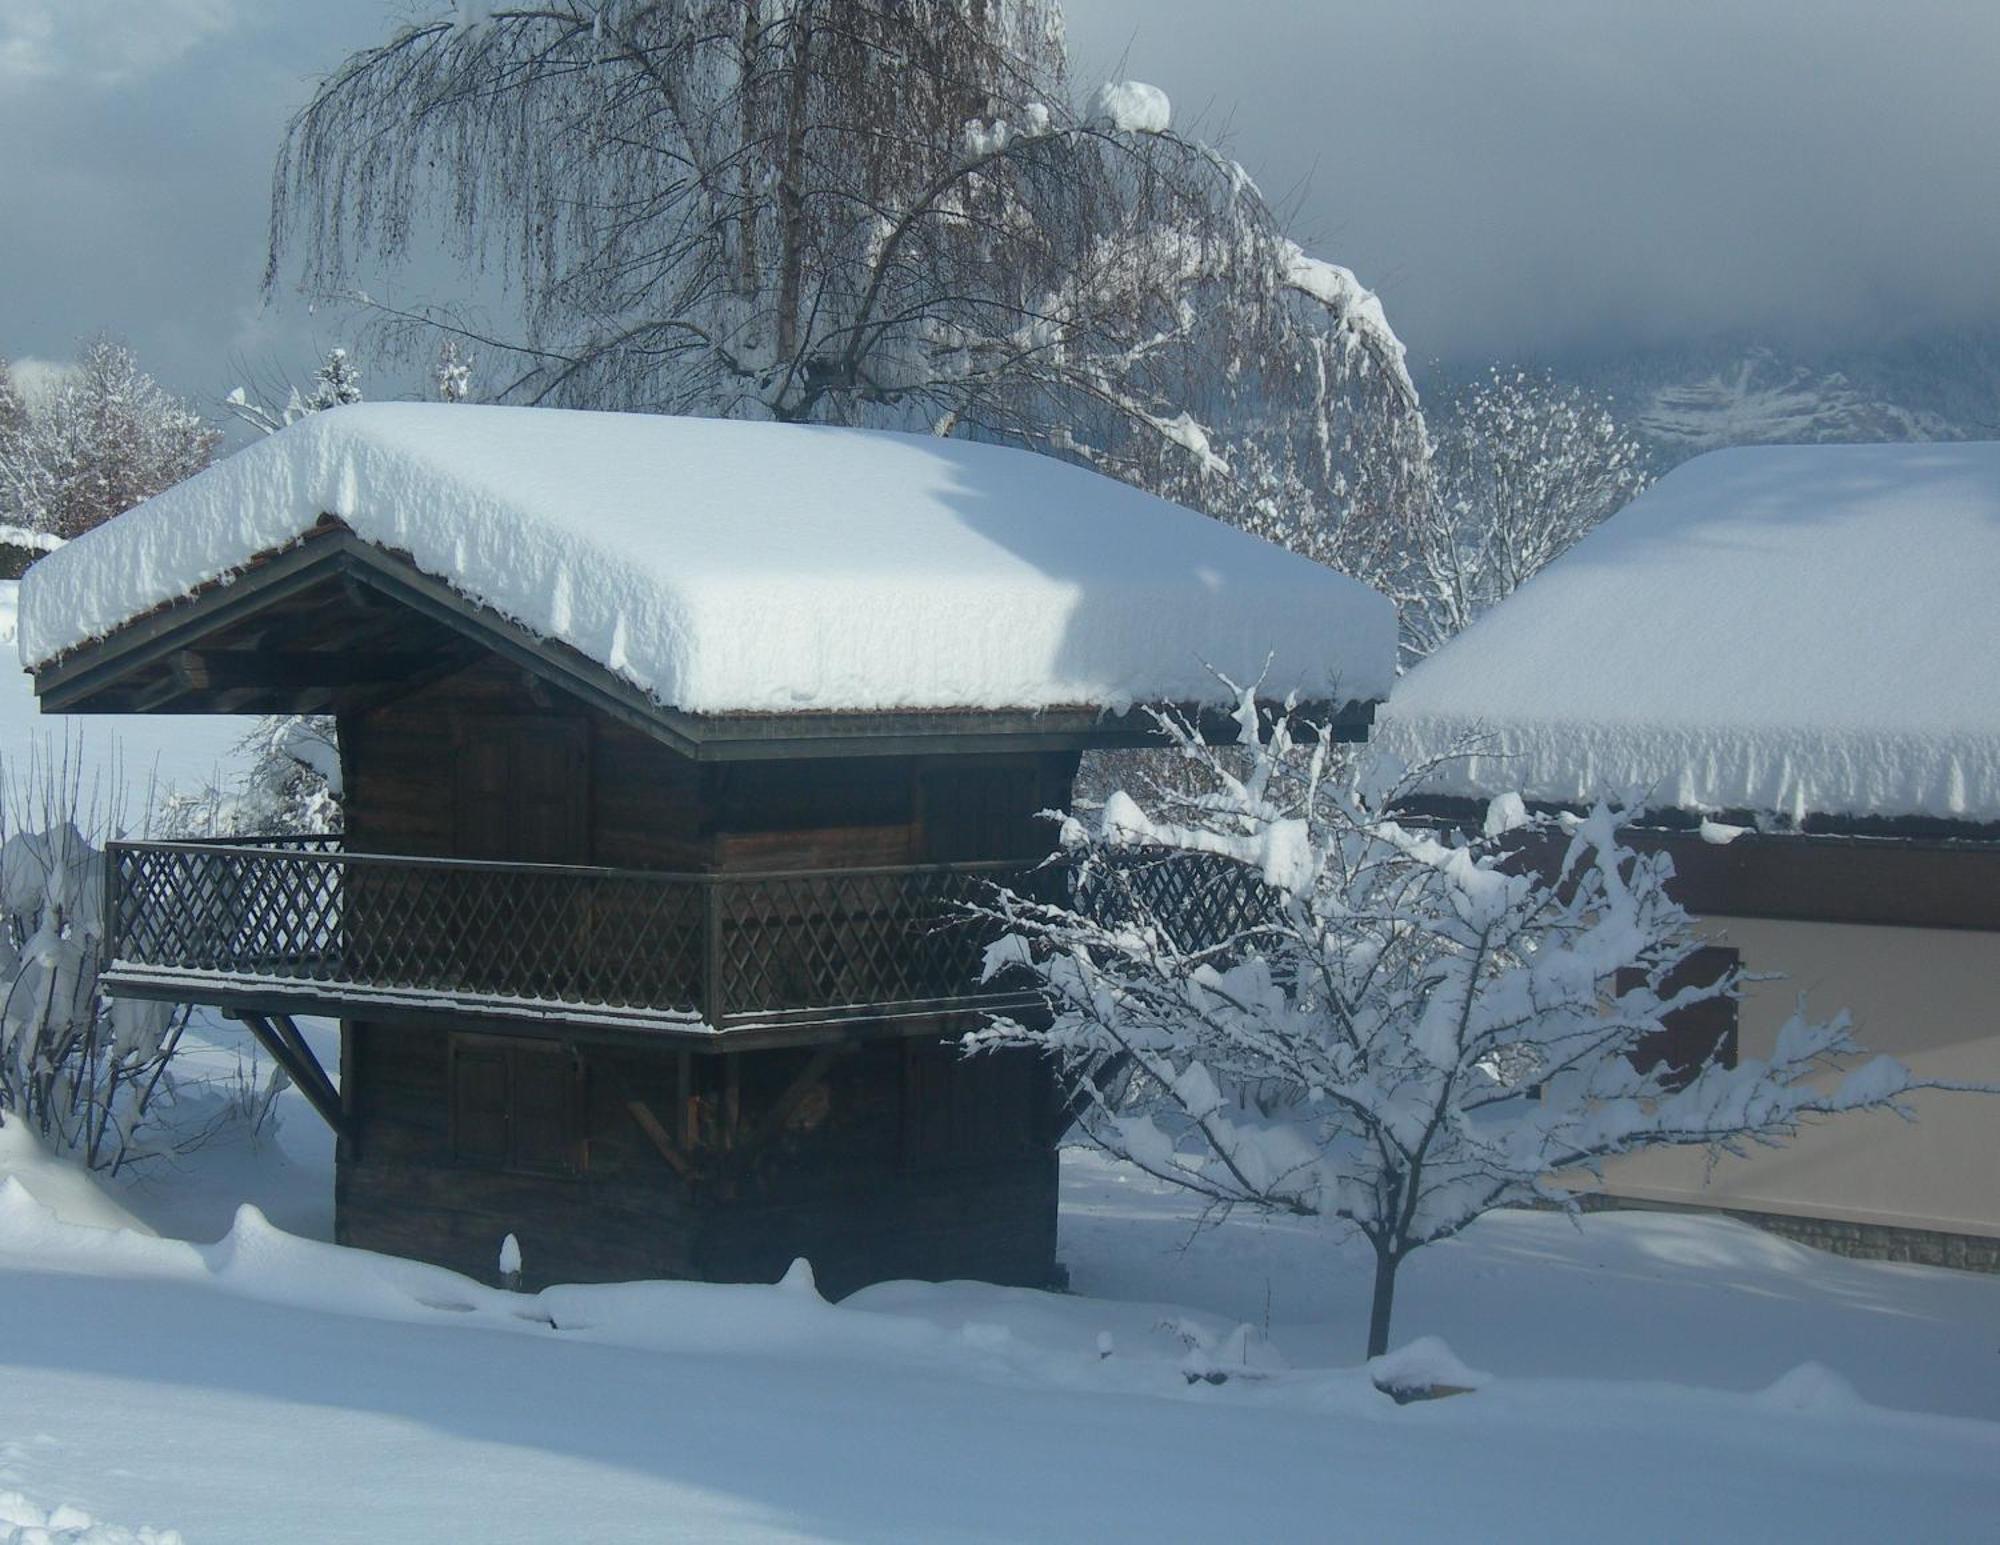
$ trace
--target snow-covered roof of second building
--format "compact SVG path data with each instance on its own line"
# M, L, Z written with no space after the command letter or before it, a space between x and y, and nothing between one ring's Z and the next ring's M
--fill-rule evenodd
M1671 473L1399 683L1378 726L1377 741L1407 758L1443 754L1469 734L1484 733L1489 751L1441 771L1439 791L1483 796L1507 790L1558 802L1645 789L1657 807L1833 815L1921 816L1986 822L2000 817L2000 443L1740 448L1703 455Z
M41 560L23 588L21 659L32 669L301 538L324 513L538 635L568 644L673 708L693 713L927 709L1006 709L1227 701L1211 671L1322 701L1381 698L1393 672L1394 616L1389 603L1358 583L1227 526L1087 470L1019 450L929 436L733 421L466 405L362 404L310 415Z

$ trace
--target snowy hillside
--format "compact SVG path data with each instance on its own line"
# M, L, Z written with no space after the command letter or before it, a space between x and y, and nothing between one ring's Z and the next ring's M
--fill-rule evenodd
M1762 341L1738 341L1641 352L1593 363L1556 366L1558 375L1613 399L1614 408L1656 446L1661 469L1707 450L1744 444L1986 439L2000 435L2000 331L1922 335L1888 344L1800 353Z

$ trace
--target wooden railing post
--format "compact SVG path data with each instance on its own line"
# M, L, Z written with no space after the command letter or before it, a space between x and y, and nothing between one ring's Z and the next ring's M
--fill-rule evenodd
M728 999L723 986L723 962L722 929L723 924L722 883L713 876L704 880L703 977L701 988L703 1018L713 1028L721 1028Z
M120 902L121 890L122 845L115 842L107 843L104 855L103 907L102 928L100 939L100 965L107 964L118 956L116 947L119 930L121 906Z

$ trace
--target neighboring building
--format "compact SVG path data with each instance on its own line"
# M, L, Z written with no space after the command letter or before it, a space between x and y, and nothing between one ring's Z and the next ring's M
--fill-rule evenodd
M113 846L110 992L219 1005L255 1030L339 1134L335 1223L340 1240L490 1274L505 1235L519 1236L529 1282L660 1276L771 1280L803 1254L831 1292L892 1275L1045 1283L1053 1270L1060 1096L1047 1065L1026 1053L962 1059L953 1040L985 1008L1022 1003L1018 983L978 981L986 935L960 911L992 879L1033 885L1082 750L1149 743L1148 703L1206 713L1231 699L1210 668L1314 701L1341 736L1360 736L1393 671L1394 617L1386 601L1314 564L1101 476L1026 453L954 440L782 425L467 406L362 404L312 415L50 555L23 582L20 645L45 711L334 714L338 720L346 837ZM343 1020L337 1091L291 1023L302 1012Z
M1936 1079L2000 1083L2000 444L1766 447L1712 453L1679 468L1398 684L1377 739L1406 759L1431 758L1483 736L1480 752L1439 769L1432 786L1444 800L1474 801L1513 790L1551 807L1632 793L1653 812L1636 842L1674 855L1680 899L1748 970L1784 972L1785 980L1753 985L1741 1006L1741 1024L1689 1026L1696 1044L1734 1033L1742 1057L1764 1054L1802 991L1815 1014L1851 1011L1861 1043ZM1915 1123L1877 1112L1806 1130L1792 1145L1710 1163L1702 1151L1658 1152L1610 1166L1604 1188L1619 1198L1731 1208L1854 1252L2000 1267L2000 1105L1935 1091L1914 1096Z
M63 545L63 539L50 533L38 532L16 525L0 524L0 580L17 580L29 565L45 554Z

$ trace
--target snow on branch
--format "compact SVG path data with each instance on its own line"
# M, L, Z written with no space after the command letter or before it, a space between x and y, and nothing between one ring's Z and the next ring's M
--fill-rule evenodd
M650 0L521 6L469 2L447 16L409 25L343 63L293 123L276 172L270 283L295 276L314 297L353 296L358 280L428 249L432 216L470 267L494 269L519 305L519 326L472 330L463 316L426 307L374 308L395 343L426 357L442 332L478 342L496 401L935 430L1027 445L1082 462L1326 560L1387 545L1423 487L1428 446L1401 352L1378 303L1344 270L1299 252L1243 168L1174 128L1166 94L1140 82L1113 83L1082 111L1069 90L1059 11L1050 0L828 7L813 0Z

